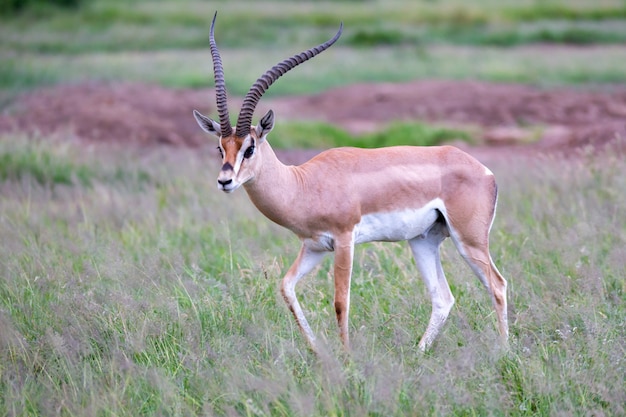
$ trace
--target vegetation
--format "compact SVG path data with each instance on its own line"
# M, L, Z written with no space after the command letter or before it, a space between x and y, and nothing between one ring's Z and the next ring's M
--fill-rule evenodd
M241 191L228 196L216 192L213 178L219 168L214 149L153 148L135 149L76 144L69 139L1 134L0 147L0 416L134 416L243 415L247 416L454 415L534 416L539 415L625 415L626 398L626 283L625 161L616 153L577 155L574 159L495 160L489 165L500 181L499 211L492 233L492 255L510 284L511 348L506 352L493 346L497 338L489 297L448 242L443 247L444 266L457 302L445 329L430 353L419 355L416 345L430 314L430 303L405 244L370 244L359 247L355 257L351 315L352 355L345 355L339 346L332 302L330 263L326 263L298 286L298 293L313 328L326 344L327 354L317 359L308 351L277 290L279 280L297 254L298 240L260 215ZM219 9L218 32L230 95L242 95L261 72L285 56L329 37L342 19L346 28L340 44L272 87L268 95L310 93L346 83L427 78L471 78L550 85L624 83L626 9L622 0L567 0L502 2L497 0L292 2L279 0L246 2L154 1L89 0L69 11L39 3L16 10L17 0L0 2L0 107L25 90L53 84L97 80L141 81L179 87L210 86L212 81L206 36L213 8ZM387 146L392 135L418 145L468 138L468 132L416 124L390 125L386 131L355 137L326 124L302 122L277 125L272 143L310 144L312 136L324 138L324 145Z
M83 0L0 0L0 16L9 16L14 17L27 10L31 11L34 9L40 10L43 8L48 9L52 6L67 8L75 8L85 1Z
M11 94L41 85L97 79L153 82L176 87L194 87L211 85L207 36L208 26L214 10L219 10L217 40L221 48L231 93L243 95L257 75L290 52L296 52L328 38L343 20L346 32L336 47L319 59L318 64L289 75L294 82L279 84L272 90L274 94L310 93L348 82L397 81L419 78L469 78L542 84L619 83L626 81L622 64L626 58L626 8L622 0L604 0L599 2L554 0L548 2L476 0L469 2L458 0L411 2L397 1L292 2L288 1L218 2L208 10L206 3L197 0L173 1L152 1L88 0L70 12L62 8L28 7L17 15L0 17L0 90L0 94ZM608 45L612 48L571 48L570 45ZM536 43L553 45L548 49L535 47ZM566 59L554 59L554 55L565 55Z
M125 150L77 147L67 143L5 135L0 142L2 158L19 161L27 154L49 168L48 181L39 180L35 163L1 179L0 215L0 414L9 416L58 415L321 415L600 415L624 414L626 287L623 279L626 242L624 160L609 153L567 161L548 159L529 166L529 162L495 161L490 166L498 176L501 190L498 216L492 234L492 255L510 282L511 348L507 353L493 347L497 337L489 297L447 241L443 249L444 266L457 302L447 326L431 352L421 356L415 347L431 308L406 244L368 244L357 249L352 294L351 330L355 349L350 357L342 354L335 325L329 262L299 285L298 292L315 331L327 342L328 355L316 360L308 351L278 293L278 281L297 253L297 239L260 216L241 191L229 196L216 192L210 178L219 168L213 152L181 149ZM68 170L78 172L88 165L90 182L53 180Z
M416 146L429 146L456 141L464 141L470 143L474 140L470 132L461 130L428 125L421 123L396 122L377 132L358 135L352 135L341 129L329 124L318 122L289 122L276 125L271 135L271 143L274 148L303 148L324 149L333 147L348 146L369 148L410 144Z
M92 174L90 168L81 164L75 164L72 162L56 156L45 150L37 151L33 149L21 147L15 150L11 149L4 149L0 156L0 180L5 181L27 180L34 181L40 185L51 186L58 184L71 185L77 182L87 186L91 181ZM4 142L2 148L6 148Z

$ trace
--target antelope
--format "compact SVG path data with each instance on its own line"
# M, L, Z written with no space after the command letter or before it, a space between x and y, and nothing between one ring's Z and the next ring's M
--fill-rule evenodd
M214 37L216 13L212 21L209 38L214 72L216 101L219 123L195 110L193 115L201 128L218 139L222 162L217 181L218 190L231 193L243 186L253 204L271 221L292 231L301 241L301 250L281 282L280 291L310 348L319 353L315 336L296 297L295 286L304 276L315 268L328 252L334 252L334 305L341 343L349 351L349 328L350 288L355 244L376 241L407 241L431 299L432 309L428 324L417 348L422 351L429 348L444 325L455 301L443 271L440 258L440 245L448 237L490 294L496 313L501 342L505 345L508 338L506 281L495 266L489 251L489 235L496 211L497 187L493 173L472 156L452 146L419 147L415 146L400 146L371 149L343 147L326 150L300 166L287 166L280 162L266 138L274 126L274 113L270 109L254 127L251 123L255 107L266 90L283 74L326 50L337 41L343 31L343 22L330 40L282 61L264 73L252 86L243 101L234 131L230 123L222 62Z

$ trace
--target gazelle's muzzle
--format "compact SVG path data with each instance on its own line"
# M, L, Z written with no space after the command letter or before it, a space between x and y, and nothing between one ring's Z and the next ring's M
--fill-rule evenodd
M230 193L240 186L234 180L235 174L232 168L229 163L226 163L220 172L217 179L218 190L219 189L225 192Z

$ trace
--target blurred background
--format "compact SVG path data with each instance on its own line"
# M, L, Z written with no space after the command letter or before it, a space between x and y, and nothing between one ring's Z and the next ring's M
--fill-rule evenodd
M195 106L212 114L213 99L209 90L213 83L207 33L213 13L218 10L216 37L223 58L228 92L233 97L243 96L253 81L276 62L330 38L343 20L345 27L343 36L333 48L285 76L268 91L267 98L316 94L351 84L425 81L393 91L374 87L342 92L320 104L278 101L279 119L320 120L331 125L285 125L275 134L277 147L324 147L346 144L377 146L395 143L379 138L350 139L336 127L353 135L381 131L390 121L431 121L463 128L454 132L434 132L435 138L414 134L407 142L427 145L452 138L477 142L487 139L500 143L537 141L545 135L532 131L468 131L468 126L555 126L548 134L572 135L559 129L570 122L567 106L596 100L597 96L537 97L529 100L560 103L554 109L519 109L528 99L529 90L492 91L487 84L467 84L462 81L531 85L543 92L556 88L597 93L624 92L616 87L626 80L626 3L621 0L533 0L511 1L484 0L366 1L244 1L140 0L131 2L112 0L2 0L0 7L0 107L5 115L29 107L31 120L0 120L0 129L27 128L35 115L49 127L74 124L79 136L102 140L125 135L142 141L195 144L202 140L192 127L175 123ZM158 134L148 128L132 133L130 124L101 109L101 118L109 121L96 129L79 126L87 117L93 127L95 114L74 116L82 109L104 102L116 102L123 116L145 110L145 115L161 115L150 122L166 134ZM626 116L623 95L617 103L575 109L574 119L583 112L602 120ZM46 108L36 113L38 97L25 104L16 98L41 87L69 86L73 88L48 91ZM343 109L365 108L370 115L333 116ZM467 103L433 110L439 97ZM388 104L402 101L401 91L411 103L402 108ZM186 90L175 97L159 88ZM428 80L451 80L450 84L427 85ZM485 122L485 113L506 115ZM397 128L409 136L415 126ZM45 115L55 108L57 115L51 120ZM387 101L387 108L380 110L376 105ZM473 114L481 105L484 111L478 116ZM109 96L101 97L104 84Z
M213 12L218 11L216 38L223 55L229 90L238 95L244 94L251 83L264 69L286 55L323 41L332 35L342 20L345 25L344 35L331 54L317 58L318 64L305 66L290 76L292 81L280 83L271 89L273 94L314 93L334 86L357 82L413 80L419 78L466 78L547 85L565 85L620 83L625 80L626 6L622 0L532 0L510 1L484 0L366 1L236 1L140 0L131 2L112 0L3 0L0 4L1 26L0 32L1 86L4 90L20 90L46 85L87 80L115 80L152 82L171 87L199 87L211 85L207 36Z

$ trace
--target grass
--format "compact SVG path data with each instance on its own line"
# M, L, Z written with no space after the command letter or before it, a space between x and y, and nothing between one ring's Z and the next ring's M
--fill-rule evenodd
M338 47L318 56L316 60L285 75L284 80L273 85L267 96L317 93L330 88L351 83L387 81L399 82L420 79L438 78L459 79L477 79L500 82L520 82L545 86L614 84L625 81L621 64L626 58L626 49L621 46L611 45L600 48L577 48L546 46L525 46L510 48L439 45L425 48L408 47L364 49ZM179 88L193 88L213 86L209 51L182 51L176 50L147 53L97 53L68 57L61 55L35 55L31 54L9 55L0 66L0 86L7 95L44 85L83 82L91 80L148 82ZM229 94L243 96L261 73L285 57L286 50L274 51L260 55L258 49L224 50L223 57ZM296 51L289 48L287 53Z
M58 184L71 185L78 183L85 185L91 184L92 170L84 164L75 164L70 161L52 154L46 150L38 150L30 148L24 148L12 149L8 149L3 149L0 155L0 181L17 181L25 179L36 182L38 184L52 187Z
M298 240L260 216L241 191L229 196L216 192L213 180L219 168L213 149L87 147L61 139L0 135L0 416L320 415L623 415L625 411L626 259L625 162L617 154L583 155L569 161L553 158L538 161L498 160L489 165L499 178L500 204L492 235L492 256L510 282L511 349L506 354L495 348L495 321L488 296L448 242L443 247L444 266L457 302L446 328L430 353L419 355L416 346L431 309L405 244L368 244L357 249L352 287L351 334L355 351L347 358L340 350L332 304L332 280L328 261L298 286L298 294L314 330L327 345L328 355L316 359L309 353L277 290L280 278L297 254ZM547 85L624 82L624 3L618 0L533 1L455 0L430 2L378 1L312 2L219 2L218 33L230 94L242 95L263 70L289 54L326 39L343 19L346 29L340 43L272 88L268 95L312 93L351 82L404 81L419 78L468 78ZM212 10L203 2L143 1L131 2L94 0L78 10L33 9L0 20L0 106L22 91L44 85L100 79L151 82L176 87L205 87L212 82L206 35ZM309 136L323 137L327 145L387 145L390 135L419 145L466 137L464 131L410 124L392 125L383 133L353 137L329 125L296 122L277 125L271 143L306 146Z
M296 2L283 1L239 2L233 3L221 2L215 6L220 12L220 43L227 48L245 45L265 46L277 43L282 46L314 37L322 39L326 30L342 20L353 30L353 35L347 37L358 43L366 38L366 44L413 41L416 35L428 39L459 41L459 37L449 38L445 31L453 29L459 34L470 34L492 29L516 31L520 23L531 22L545 29L552 22L566 22L574 28L585 23L592 38L601 43L624 35L623 29L616 32L602 24L608 20L620 21L626 18L626 9L620 0L606 0L590 4L584 1L572 2L561 0L539 3L533 1L517 2L499 2L491 0L477 0L470 2L448 0L441 2L408 3L404 1L385 1L361 2L357 1L329 2L303 5ZM212 14L201 1L166 2L141 1L130 4L117 0L94 0L71 12L51 9L35 10L15 16L5 17L8 25L3 32L5 42L23 50L74 53L90 51L95 47L101 50L149 50L175 47L180 48L199 47L200 34L206 35L207 24ZM35 36L11 36L14 29L25 30ZM42 29L46 30L48 36L36 36Z
M221 2L209 10L204 2L142 1L132 2L92 0L75 10L53 9L31 9L15 16L0 17L0 91L0 104L21 91L45 85L97 79L151 82L174 87L196 87L212 85L207 38L209 20L215 8L220 12L216 34L223 56L231 94L243 94L260 73L286 56L327 39L343 20L345 24L344 35L334 49L316 59L316 64L297 69L290 87L281 82L271 90L277 94L297 94L315 92L345 83L379 81L402 81L419 78L469 78L542 84L621 83L626 80L622 66L626 36L626 7L618 0L594 2L555 0L548 2L498 2L493 0L422 2L393 1L313 3L307 4L287 1ZM572 59L553 60L554 52ZM551 48L536 47L537 43L550 44Z
M324 149L343 146L366 147L381 147L408 144L416 146L430 146L460 140L471 143L475 141L471 132L462 130L418 123L398 122L390 124L384 129L373 133L353 135L339 128L329 124L318 122L288 122L276 126L269 139L273 147L279 149L299 148L308 149Z
M327 345L329 354L317 360L308 351L278 293L278 281L297 253L297 239L259 215L241 191L229 196L218 193L212 183L219 168L212 149L121 149L77 146L71 143L4 135L0 141L2 161L31 161L7 164L0 189L0 415L38 415L408 415L620 415L624 413L626 290L623 279L626 236L624 159L611 154L585 155L567 162L557 158L534 162L513 160L494 161L490 166L500 180L500 204L492 235L492 255L510 283L511 349L506 354L493 347L497 335L489 298L448 242L443 247L444 266L457 302L448 324L431 352L421 356L415 347L431 308L405 244L368 244L357 249L352 290L351 331L355 350L349 359L341 353L335 324L329 261L298 286L298 293L313 328ZM56 181L60 174L75 178L87 166L87 181ZM46 171L43 182L37 172Z

